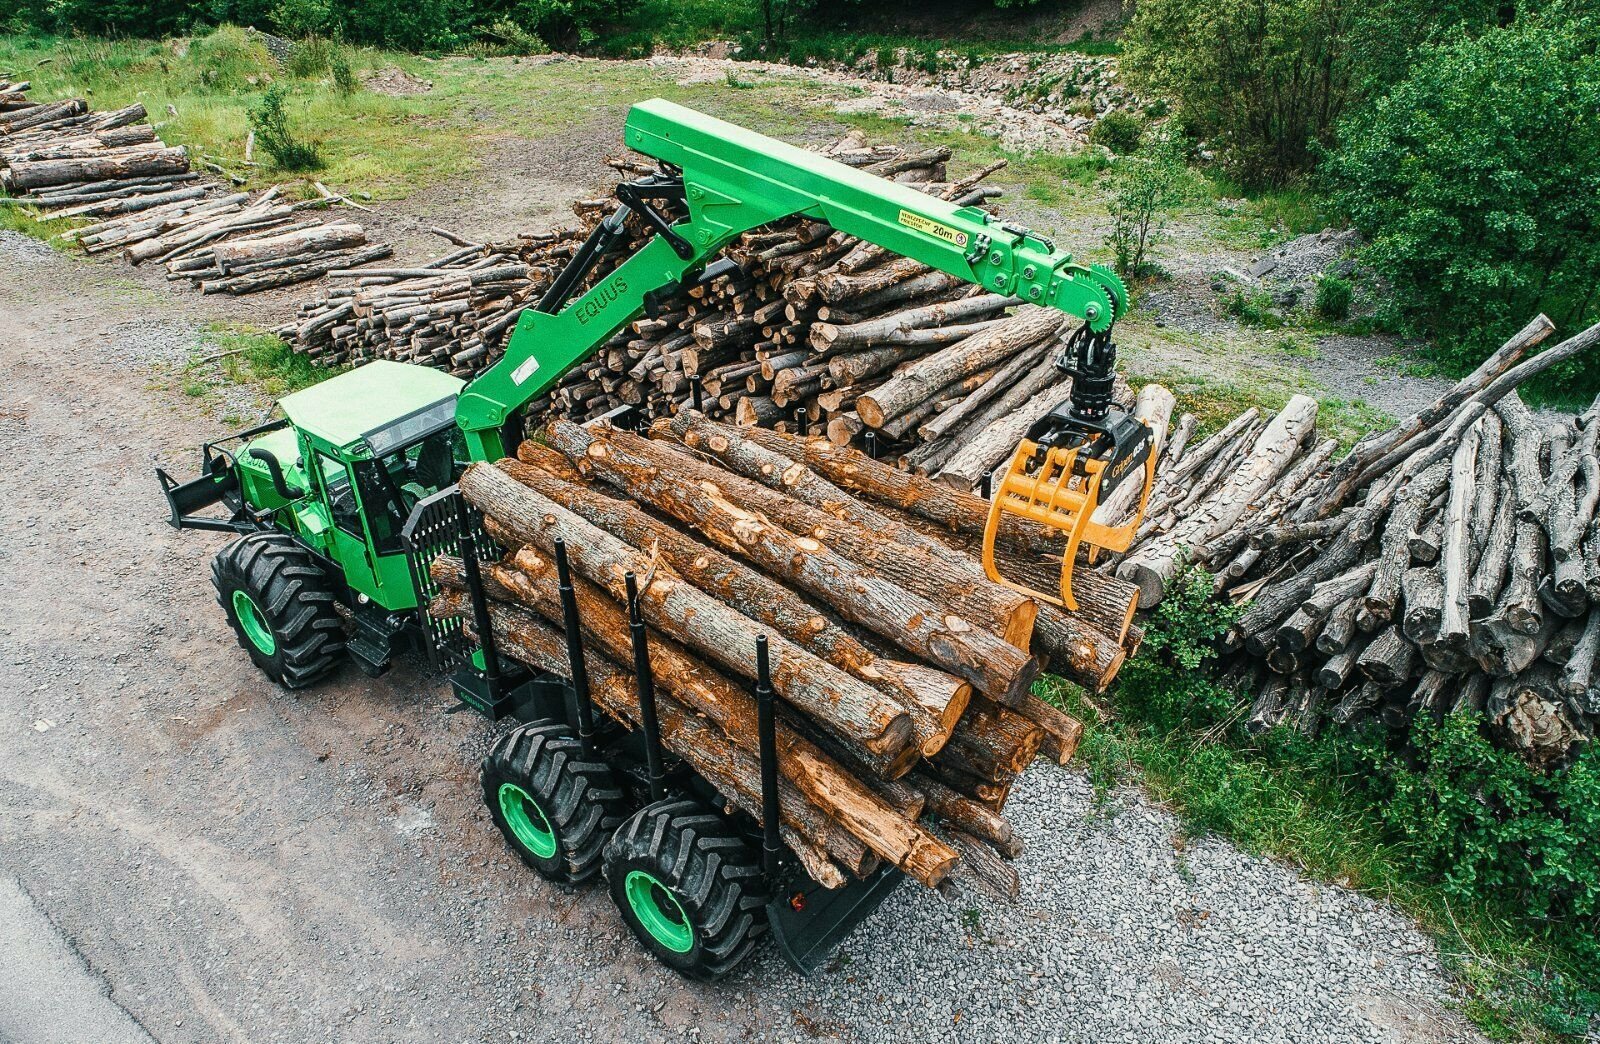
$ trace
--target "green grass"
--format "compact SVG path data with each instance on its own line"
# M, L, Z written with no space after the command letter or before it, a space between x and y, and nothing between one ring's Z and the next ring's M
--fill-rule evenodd
M1215 219L1215 234L1219 242L1234 249L1256 251L1267 250L1297 236L1318 231L1328 226L1330 220L1313 193L1302 186L1248 193L1217 175L1208 178L1210 194L1213 198L1210 209Z
M274 399L320 382L338 373L338 369L318 366L305 356L296 354L275 335L252 327L228 324L214 324L208 329L205 341L196 351L196 362L191 364L188 373L193 374L212 364L199 362L209 358L230 383L248 385Z

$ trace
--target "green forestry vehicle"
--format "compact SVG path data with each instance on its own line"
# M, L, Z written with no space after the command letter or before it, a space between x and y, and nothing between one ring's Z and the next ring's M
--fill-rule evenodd
M1123 286L1106 270L1076 263L1042 236L662 100L633 105L626 123L626 146L659 160L658 172L617 187L620 208L597 227L535 307L522 313L502 360L469 384L427 367L380 361L361 366L280 400L282 418L202 447L200 476L181 482L158 470L174 527L236 534L216 555L212 572L219 602L243 649L260 669L288 689L313 685L347 660L376 676L398 655L421 651L445 672L462 701L494 718L512 716L522 723L499 738L482 766L483 793L493 820L524 862L551 880L577 883L603 872L623 919L647 949L685 975L709 980L730 971L769 927L792 964L809 972L901 879L893 868L839 890L820 889L785 855L776 827L777 778L770 685L758 680L765 827L731 810L719 792L661 750L647 670L640 672L641 729L596 720L589 701L575 601L565 583L570 670L565 678L530 673L496 653L477 567L498 554L454 484L468 462L498 460L522 438L520 411L629 322L734 266L714 258L737 234L800 214L967 280L1081 317L1092 355L1075 360L1089 388L1109 387L1113 367L1108 331L1127 305ZM441 552L462 555L481 642L471 642L459 622L432 620L424 610L435 592L427 566ZM630 213L655 230L646 244L599 279L589 279L598 264L623 246ZM647 641L635 607L635 641Z

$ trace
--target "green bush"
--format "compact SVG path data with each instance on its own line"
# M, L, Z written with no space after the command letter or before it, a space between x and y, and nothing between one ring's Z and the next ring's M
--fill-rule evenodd
M326 31L334 22L334 10L331 0L277 0L271 11L271 23L278 32L297 38L313 37ZM324 54L324 62L314 71L321 72L327 65Z
M1106 113L1094 122L1089 135L1089 142L1102 146L1119 155L1135 152L1139 147L1145 131L1144 122L1133 114L1123 110L1113 110Z
M490 36L500 40L510 53L521 55L531 55L548 53L549 47L534 33L508 18L501 18L486 30Z
M258 105L249 112L250 121L257 135L257 142L280 169L296 172L320 170L324 165L317 143L301 140L295 135L287 109L288 90L281 85L275 85L266 91Z
M1330 141L1339 119L1404 72L1410 49L1439 25L1492 24L1500 5L1484 0L1439 4L1423 0L1261 0L1252 4L1231 0L1140 0L1123 38L1122 73L1147 94L1172 99L1196 131L1214 147L1228 173L1250 187L1281 184L1310 169L1319 145Z
M1349 317L1353 292L1353 285L1349 280L1325 273L1316 282L1314 308L1317 315L1325 319L1336 321L1343 321Z
M359 92L363 85L356 75L350 62L348 53L342 48L336 48L329 65L335 90L342 96L347 97Z
M285 71L294 77L305 79L318 77L329 71L337 49L336 45L328 39L312 34L294 44L284 65Z
M1546 16L1522 18L1508 28L1424 49L1413 72L1388 95L1340 126L1341 145L1324 167L1332 202L1369 238L1368 260L1393 284L1395 303L1411 332L1436 337L1441 358L1458 369L1467 369L1540 310L1568 333L1600 316L1600 18L1558 10ZM1600 389L1600 366L1576 359L1552 372L1540 385L1591 394Z
M1162 238L1166 214L1186 199L1191 190L1191 178L1183 162L1181 146L1169 140L1163 140L1146 149L1143 153L1118 158L1111 167L1111 193L1107 204L1112 224L1104 243L1113 251L1115 269L1120 275L1137 277L1149 274L1149 249Z

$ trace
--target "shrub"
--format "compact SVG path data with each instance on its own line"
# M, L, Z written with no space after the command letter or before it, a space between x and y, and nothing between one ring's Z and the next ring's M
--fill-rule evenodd
M348 97L362 90L362 85L354 71L346 51L342 48L337 48L331 60L330 69L335 89L341 96Z
M1107 148L1119 155L1131 153L1138 149L1145 130L1144 122L1133 114L1122 110L1112 110L1100 117L1093 125L1089 135L1090 142Z
M266 91L258 106L250 110L249 119L257 135L257 141L278 167L287 171L310 171L322 168L324 163L316 143L301 140L295 136L287 110L287 88L277 84Z
M307 36L292 47L284 67L291 76L304 79L318 77L328 72L337 49L335 44L326 38L312 34Z
M271 22L278 31L292 37L301 38L313 37L327 30L334 22L334 11L330 0L277 0L272 9ZM328 56L324 50L320 55L322 62L309 75L314 75L326 69Z
M1405 841L1451 894L1467 899L1489 897L1508 900L1538 918L1595 918L1600 915L1600 747L1590 744L1572 766L1546 776L1533 770L1516 754L1495 747L1486 737L1481 716L1460 714L1438 723L1424 717L1412 729L1414 768L1394 763L1388 752L1368 746L1365 753L1373 762L1374 795L1390 828Z
M1121 275L1135 277L1146 274L1149 250L1162 236L1166 213L1186 198L1190 188L1190 178L1177 144L1163 140L1139 155L1121 157L1112 167L1110 200L1107 204L1113 224L1105 240L1113 253L1116 271Z
M1171 98L1204 138L1213 144L1230 175L1252 187L1280 184L1312 167L1318 145L1330 142L1339 119L1403 72L1410 49L1436 26L1455 23L1492 24L1498 5L1482 0L1440 5L1422 0L1277 0L1244 4L1233 0L1141 0L1123 37L1122 72L1148 95Z
M1325 319L1336 321L1342 321L1349 318L1353 289L1352 283L1348 280L1329 274L1323 274L1316 282L1314 308L1317 315Z
M1435 336L1442 360L1466 369L1540 310L1568 331L1600 317L1600 18L1579 18L1559 10L1548 16L1522 18L1508 28L1427 48L1411 74L1384 98L1340 126L1341 145L1323 169L1332 200L1369 239L1368 260L1394 285L1396 306L1411 333ZM1600 389L1600 370L1580 359L1554 370L1539 386L1573 388L1586 395Z

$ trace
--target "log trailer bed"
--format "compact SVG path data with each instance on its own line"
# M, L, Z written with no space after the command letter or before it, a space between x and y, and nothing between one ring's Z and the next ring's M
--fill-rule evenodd
M1122 284L1106 269L1079 264L1041 235L660 100L635 104L626 121L625 144L659 162L657 172L617 187L620 208L597 227L537 305L523 313L503 359L469 384L435 369L375 361L282 399L282 418L203 447L201 476L182 482L157 469L175 527L238 534L216 556L212 573L221 606L244 649L264 672L289 689L312 685L348 657L374 677L397 655L422 651L444 672L462 701L489 716L521 723L497 742L483 764L482 783L490 815L522 860L546 878L572 884L603 873L625 922L648 950L684 975L713 980L737 965L768 927L792 966L809 973L905 876L895 866L866 857L856 880L818 883L780 825L779 735L790 744L797 715L785 686L796 684L787 638L755 636L747 663L758 721L759 800L736 797L691 762L663 751L661 716L678 705L658 704L641 593L650 594L655 566L631 570L610 594L625 603L633 669L625 715L617 710L618 642L586 660L580 599L593 589L571 569L591 549L553 541L563 638L536 655L496 639L505 628L486 590L499 553L489 520L461 492L473 471L525 449L519 412L626 324L732 265L716 255L734 236L798 214L978 285L1083 320L1057 363L1074 378L1071 398L1029 433L994 497L984 551L992 589L1006 594L994 565L994 533L1007 515L1060 531L1070 543L1116 547L1120 531L1089 522L1101 497L1130 475L1149 484L1155 456L1148 426L1110 406L1115 354L1109 331L1128 304ZM589 279L599 259L622 248L630 216L654 230L644 246L600 279ZM1059 606L1073 606L1069 553L1058 593L1026 592ZM632 418L618 412L603 429L626 439ZM1011 679L1022 698L1032 669Z

